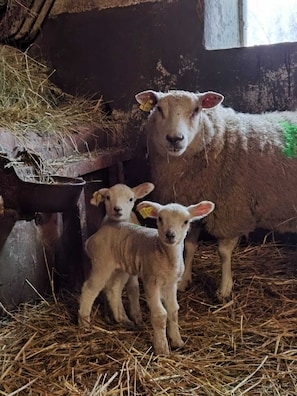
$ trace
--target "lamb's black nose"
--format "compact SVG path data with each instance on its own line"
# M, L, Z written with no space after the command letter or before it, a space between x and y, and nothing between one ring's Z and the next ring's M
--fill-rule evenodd
M168 241L173 241L175 238L175 233L171 231L167 231L166 234L165 234Z
M122 211L122 208L120 207L115 206L114 209L115 212L118 213Z

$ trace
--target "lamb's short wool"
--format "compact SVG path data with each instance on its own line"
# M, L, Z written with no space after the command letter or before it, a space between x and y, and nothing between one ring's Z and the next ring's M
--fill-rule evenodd
M87 249L92 262L92 270L90 276L83 285L80 299L79 316L79 323L82 328L90 324L90 314L93 303L98 294L109 285L110 280L117 271L124 271L132 275L137 275L142 279L147 302L151 313L151 321L154 332L153 342L155 353L160 354L169 354L169 347L166 335L166 329L171 342L172 347L179 347L183 345L178 326L177 284L184 271L183 251L184 247L184 239L188 231L191 221L198 220L208 215L214 208L214 203L207 201L186 207L175 203L163 206L154 202L144 201L137 205L137 209L145 212L147 216L157 219L158 229L144 227L125 222L109 222L103 225L87 242Z
M138 185L132 188L124 184L120 183L114 185L108 188L102 188L94 192L91 201L91 205L98 206L103 202L105 206L106 214L101 224L124 221L140 225L136 215L133 211L134 206L136 201L148 195L155 187L152 183L146 182ZM114 316L115 321L131 327L134 321L137 325L142 325L142 316L139 301L140 294L138 276L129 274L125 271L118 270L113 274L105 288L105 293ZM122 303L122 293L125 286L130 305L130 315L133 321L131 321L127 315ZM87 243L86 250L88 252Z

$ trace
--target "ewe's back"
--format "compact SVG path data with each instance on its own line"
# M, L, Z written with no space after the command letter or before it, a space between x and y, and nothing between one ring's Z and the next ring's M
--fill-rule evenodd
M167 203L173 200L187 206L192 202L207 199L216 203L216 211L203 220L209 232L219 238L230 238L248 233L258 227L284 232L297 232L297 112L279 112L250 115L236 112L219 104L212 108L199 108L196 115L195 110L201 101L198 94L180 92L179 95L160 95L150 116L147 125L152 179L155 185L154 199L162 203ZM180 138L173 144L172 136ZM185 147L178 152L178 146ZM175 143L176 150L171 149Z

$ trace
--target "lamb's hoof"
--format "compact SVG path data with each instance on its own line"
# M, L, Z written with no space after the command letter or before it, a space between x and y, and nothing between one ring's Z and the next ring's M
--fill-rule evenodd
M231 293L226 295L221 292L223 291L219 290L218 290L216 294L217 299L220 304L224 305L231 301L232 300L232 296Z
M132 317L134 324L135 322L136 326L143 326L144 324L143 320L141 315L135 315Z
M83 317L79 316L78 321L78 326L80 330L85 330L85 331L90 329L90 318L88 317Z
M180 340L171 341L171 345L173 349L177 349L183 347L184 345L184 343L182 339L178 339Z
M161 337L159 338L158 336L154 335L153 346L155 355L168 355L170 354L170 350L167 338Z
M143 320L139 321L141 320L138 320L134 322L137 327L143 327L144 325L144 321Z
M161 355L166 356L170 355L170 351L168 347L154 347L154 353L157 355Z
M189 280L185 279L186 280L182 280L178 285L178 291L183 292L184 292L190 289L192 281L193 280Z
M123 319L117 322L126 328L129 329L134 329L135 327L135 326L134 322L127 318L125 319Z

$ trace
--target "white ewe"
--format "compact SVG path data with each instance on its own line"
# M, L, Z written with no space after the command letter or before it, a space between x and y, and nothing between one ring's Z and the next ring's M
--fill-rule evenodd
M149 90L136 94L136 99L141 105L141 109L150 112L147 124L148 142L152 179L155 186L154 198L162 203L177 201L184 205L203 199L209 199L216 203L216 211L203 221L208 232L218 239L218 246L222 267L222 278L218 293L219 299L229 298L232 290L231 256L240 236L246 235L257 228L267 229L279 232L297 232L297 112L275 112L260 114L247 114L236 112L232 109L221 106L223 95L214 92L198 93L177 90L165 93ZM195 226L185 242L186 257L185 262L186 269L180 289L185 289L191 279L191 267L199 233L195 233Z
M151 321L154 333L153 343L155 354L169 354L169 348L166 336L166 324L168 320L168 335L171 340L172 347L179 347L183 345L178 326L177 283L184 270L183 251L185 238L191 222L202 218L209 214L214 208L214 203L206 201L187 207L177 204L170 204L163 206L153 202L145 201L137 205L137 210L146 212L148 217L157 219L158 230L134 225L127 222L109 222L105 224L88 240L87 249L92 261L92 269L90 277L86 280L82 288L79 311L79 326L87 326L90 322L90 314L93 303L98 294L105 288L115 271L121 270L133 275L137 275L142 279L147 301L151 314Z
M136 224L140 224L133 210L134 205L137 200L146 196L154 189L154 184L146 182L132 188L124 184L116 184L109 188L102 188L94 192L91 200L91 204L97 206L104 201L106 214L102 223L125 221ZM139 301L139 284L137 275L129 275L127 272L118 270L113 275L106 286L104 290L116 322L131 326L134 324L128 317L122 303L122 291L125 286L130 305L130 316L137 325L142 325L142 318Z

